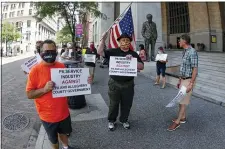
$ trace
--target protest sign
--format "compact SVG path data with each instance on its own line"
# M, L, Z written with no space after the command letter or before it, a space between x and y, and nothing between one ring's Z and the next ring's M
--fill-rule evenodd
M89 69L87 68L53 68L55 69L51 69L51 79L55 84L53 91L52 89L52 94L53 98L62 97L73 96L80 95L91 94L91 88L90 84L88 84Z
M32 58L28 60L23 64L21 66L22 70L28 73L30 72L31 68L40 62L41 62L42 59L41 58L39 54L36 54L35 57Z
M156 61L166 61L167 59L167 54L157 54L155 60Z
M133 58L130 60L125 57L115 57L111 56L110 59L109 71L109 75L122 76L137 76L137 58Z
M96 59L96 55L90 54L85 54L84 57L84 62L91 62L95 63Z
M178 103L186 96L186 92L187 88L184 86L182 86L175 98L165 107L172 107L176 105Z

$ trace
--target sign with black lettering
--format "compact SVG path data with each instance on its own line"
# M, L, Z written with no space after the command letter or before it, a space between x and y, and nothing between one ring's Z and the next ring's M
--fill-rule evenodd
M21 65L22 70L28 73L29 73L32 67L41 62L42 59L41 58L39 54L36 54L35 57L32 58L26 61L25 63Z
M84 57L84 62L90 62L95 63L96 59L96 55L90 54L85 54Z
M125 57L115 57L111 56L110 59L109 71L109 75L120 76L137 76L137 58L128 59Z
M52 94L53 98L62 97L73 96L80 95L91 94L91 88L90 84L88 84L89 69L87 68L53 68L55 69L51 69L51 79L55 84L53 91L52 89Z

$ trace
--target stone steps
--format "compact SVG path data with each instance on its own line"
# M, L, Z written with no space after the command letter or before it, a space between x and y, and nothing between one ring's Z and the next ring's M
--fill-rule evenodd
M218 101L222 101L225 102L225 53L216 53L198 52L199 58L199 71L195 88L194 89L194 93L201 96L210 98ZM180 65L181 61L182 53L182 51L165 51L168 55L168 61L167 66L173 66ZM173 80L171 79L167 79L171 81Z
M193 94L197 93L196 94L201 96L202 97L207 100L210 99L212 99L215 103L215 101L219 103L220 102L225 103L225 98L222 97L211 93L205 90L200 90L202 89L195 88L193 92L195 93Z
M207 85L211 87L223 89L225 92L225 86L223 82L222 81L218 81L216 82L215 80L211 80L207 79L207 80L203 78L198 77L197 79L198 85L200 83L205 85L203 86L207 86Z
M207 92L211 94L223 97L225 100L225 97L224 90L217 87L218 88L216 88L212 86L210 85L212 84L206 84L208 85L204 84L203 84L200 82L198 83L196 83L195 88L201 90L205 92Z

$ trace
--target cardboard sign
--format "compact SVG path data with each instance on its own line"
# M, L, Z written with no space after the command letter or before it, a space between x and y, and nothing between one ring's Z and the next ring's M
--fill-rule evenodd
M96 55L90 54L85 54L84 57L84 62L91 62L95 63L96 61Z
M157 54L155 60L156 61L166 61L167 59L167 54Z
M109 71L109 75L122 76L137 76L137 58L133 58L130 60L125 57L115 57L111 56L110 59Z
M55 84L55 86L53 90L52 89L52 94L53 98L62 97L73 96L80 95L91 94L91 88L90 84L88 84L89 69L87 68L55 68L51 69L51 79Z
M28 73L29 73L32 67L41 62L42 59L41 58L39 54L36 54L35 57L32 58L26 61L25 63L21 65L22 70Z

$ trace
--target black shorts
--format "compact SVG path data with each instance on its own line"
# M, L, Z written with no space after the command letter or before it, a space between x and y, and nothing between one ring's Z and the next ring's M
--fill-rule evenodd
M165 76L166 67L157 67L157 75L159 76L161 73L164 78Z
M59 122L53 123L46 122L42 120L41 120L44 127L47 133L49 139L52 144L57 144L58 142L58 133L61 134L68 134L72 132L71 121L71 119L69 115L67 118Z

